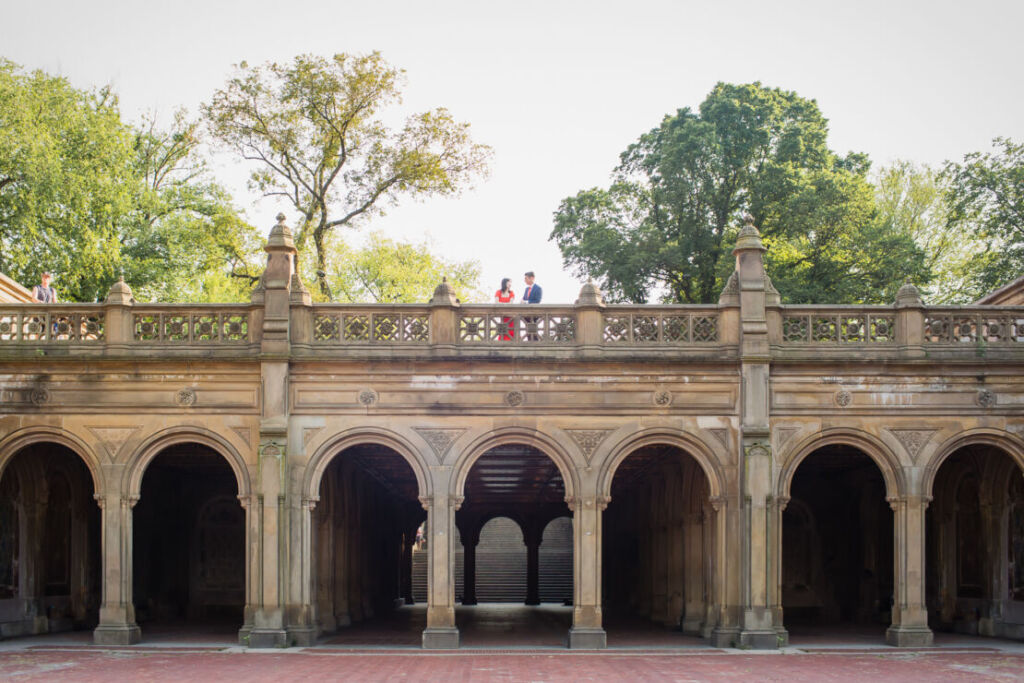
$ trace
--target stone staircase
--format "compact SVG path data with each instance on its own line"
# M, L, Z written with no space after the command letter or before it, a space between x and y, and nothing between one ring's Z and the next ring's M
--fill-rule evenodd
M488 523L481 535L481 540L476 550L477 572L476 600L481 603L521 603L525 602L527 581L526 573L527 553L518 525L505 518L499 518ZM541 602L561 603L572 598L573 588L572 543L571 521L565 518L552 522L546 532L544 541L539 550L539 591ZM427 548L413 551L412 586L415 603L427 602ZM455 570L457 602L461 602L463 594L463 553L461 542L456 537Z

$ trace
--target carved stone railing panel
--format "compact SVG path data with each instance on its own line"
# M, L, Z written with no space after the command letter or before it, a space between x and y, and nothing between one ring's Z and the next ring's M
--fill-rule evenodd
M864 309L843 310L827 309L801 310L787 309L782 312L782 340L784 344L833 345L862 344L894 344L896 340L896 313L888 308L879 308L878 310Z
M326 306L319 306L314 309L313 326L313 342L317 344L425 344L430 342L430 313L424 309L405 310L399 305L386 310L370 310L362 308L341 308Z
M717 343L719 339L719 322L718 313L714 310L687 312L654 311L641 313L614 310L606 313L603 318L603 342L608 345L680 345Z
M93 308L72 308L67 305L56 305L45 309L35 308L14 311L10 310L0 311L0 342L21 342L26 341L47 342L102 343L106 336L106 319L104 311Z
M235 344L250 342L250 317L248 311L215 307L198 307L187 309L159 310L137 310L132 312L132 339L138 343L209 344Z
M1011 344L1024 343L1024 308L988 310L984 309L966 308L928 308L924 320L924 341L930 344Z
M569 310L545 310L528 307L524 310L512 307L505 309L490 307L467 307L457 317L457 339L459 344L505 344L560 345L576 344L577 338L577 323L575 313Z

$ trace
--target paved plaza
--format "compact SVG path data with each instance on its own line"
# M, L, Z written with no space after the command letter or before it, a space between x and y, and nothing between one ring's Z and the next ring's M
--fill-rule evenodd
M884 644L884 629L847 628L792 634L789 648L759 652L709 647L706 641L636 621L608 619L608 651L568 651L563 645L572 610L552 605L533 609L510 605L483 605L459 610L457 617L463 641L460 650L425 652L417 647L425 615L422 607L407 608L319 640L313 647L255 651L235 644L231 625L156 624L144 629L142 644L122 647L94 647L89 631L0 641L0 680L37 681L206 681L243 680L248 681L333 680L485 681L734 680L741 676L762 680L809 681L1024 680L1024 643L996 639L937 634L934 648L898 649Z

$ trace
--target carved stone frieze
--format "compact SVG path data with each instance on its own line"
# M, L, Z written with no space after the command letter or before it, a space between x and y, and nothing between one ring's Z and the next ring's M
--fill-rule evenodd
M653 403L658 406L663 407L667 407L672 404L673 398L671 391L667 390L659 390L654 393L653 398Z
M134 433L140 429L141 425L112 426L93 426L85 425L86 429L96 437L101 447L100 450L105 453L111 462L113 462L119 450L124 444Z
M852 393L844 389L836 392L834 395L834 400L837 406L845 408L851 404L852 400Z
M357 396L357 399L360 404L367 407L377 404L379 401L379 394L374 390L369 388L365 388L360 390Z
M987 389L983 389L978 391L976 398L976 401L978 405L984 408L989 408L994 407L997 403L997 395L992 391Z
M511 407L515 407L521 405L525 400L525 396L522 391L514 390L506 393L504 399L505 404Z
M595 429L591 430L579 429L568 429L565 430L578 445L584 456L585 461L589 465L594 452L612 430L613 429Z
M35 387L29 393L29 400L35 405L40 406L49 403L51 396L49 390L44 387Z
M789 441L800 429L799 427L791 426L784 427L778 427L774 430L777 434L776 441L776 450L781 452L783 448Z
M727 450L729 447L729 430L725 428L714 428L708 430Z
M196 404L197 396L195 390L189 386L176 392L175 399L176 404L183 407L190 407Z
M434 452L437 457L439 462L443 464L446 457L452 445L466 430L465 428L436 428L414 427L413 429L422 436Z
M935 429L915 429L893 428L885 428L895 436L910 456L915 465L919 455L925 444L929 441L931 437L937 430Z

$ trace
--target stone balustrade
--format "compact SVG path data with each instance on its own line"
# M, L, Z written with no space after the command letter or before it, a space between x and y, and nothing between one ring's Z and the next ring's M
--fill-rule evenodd
M720 353L736 349L740 336L737 308L723 305L541 305L537 306L394 304L292 304L289 342L311 354L377 349L455 348L467 353L499 350L504 355L543 350L600 349L614 355L680 351ZM923 306L908 309L889 306L791 305L768 308L768 336L778 354L811 352L920 356L923 349L945 354L1012 353L1024 348L1024 307L980 306ZM264 308L258 304L105 304L0 304L0 353L16 353L51 346L78 345L129 353L151 349L221 349L231 353L258 352Z

